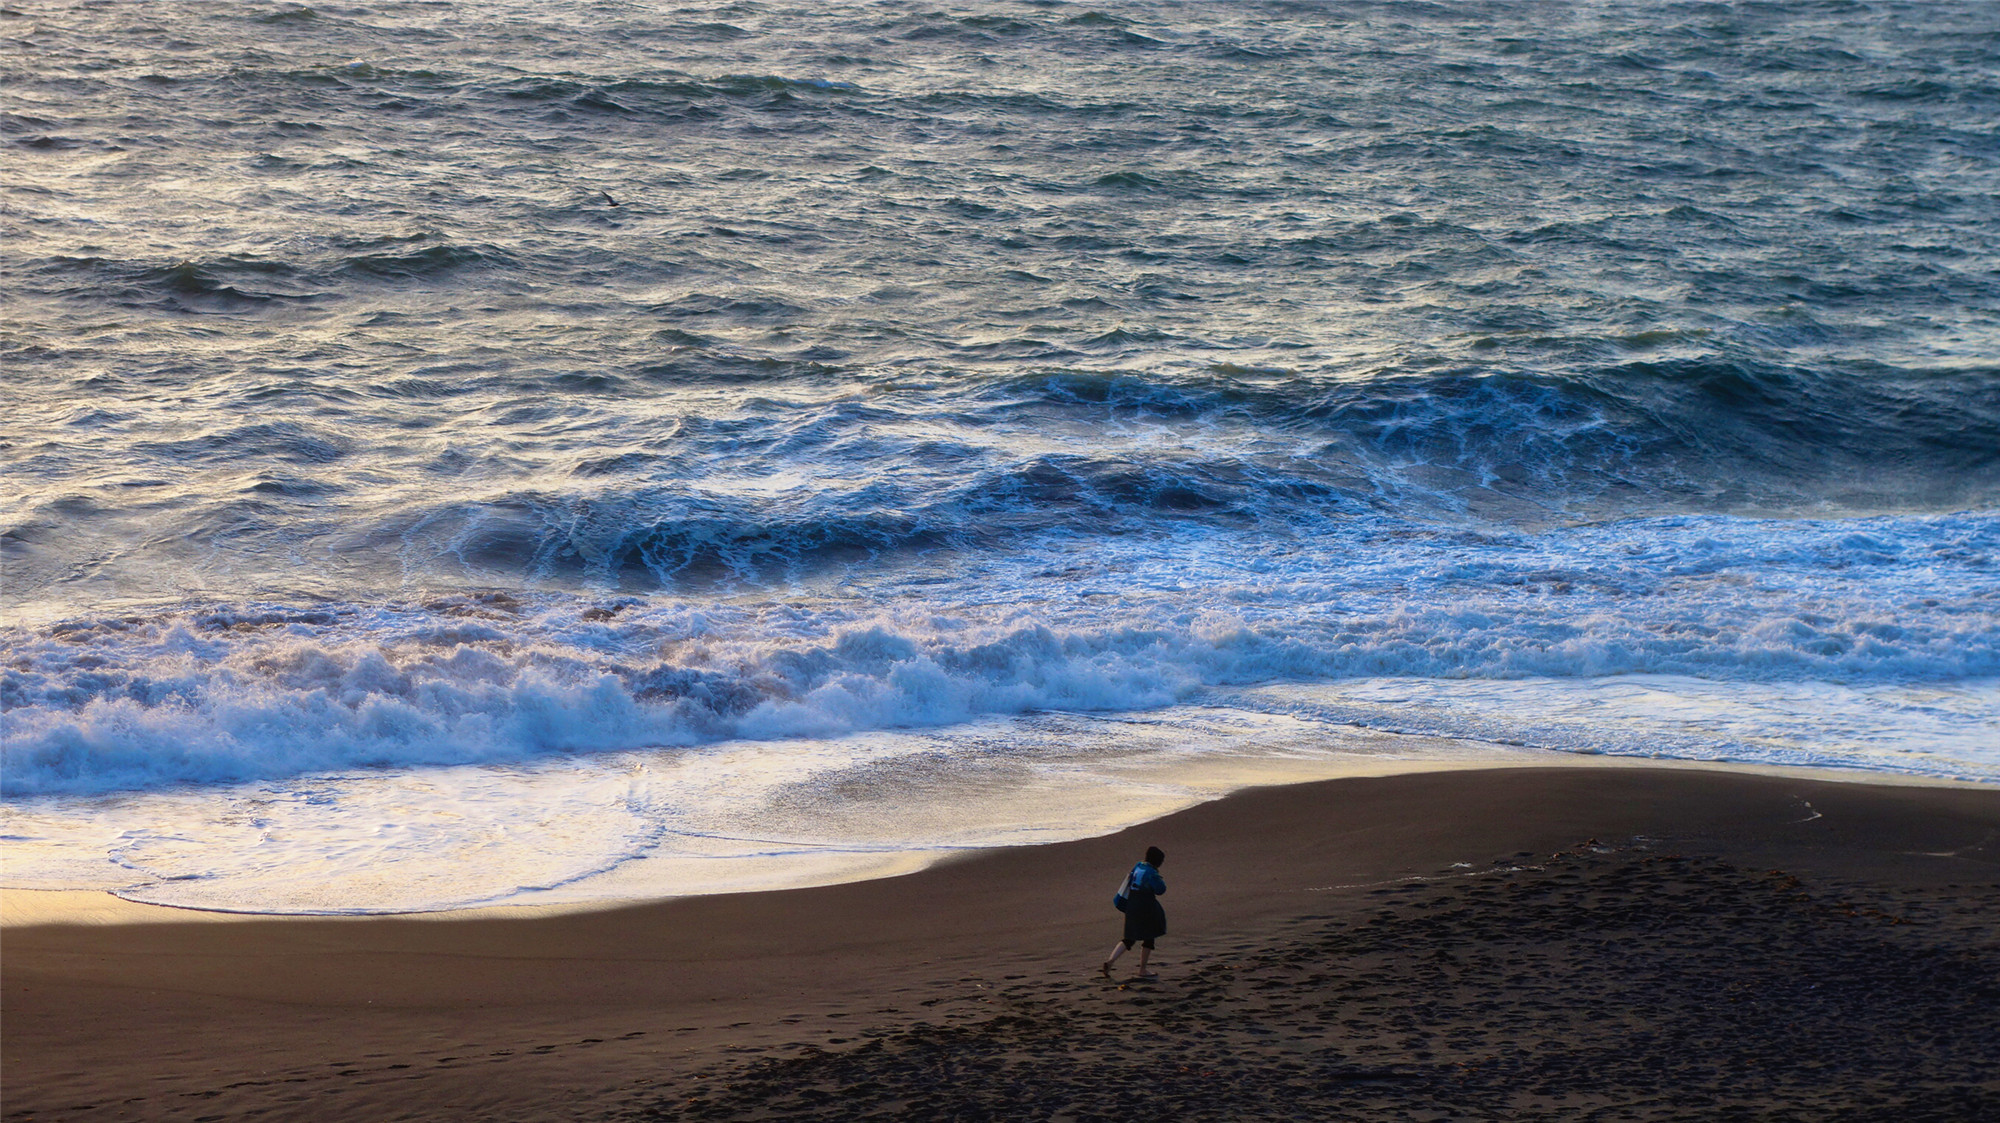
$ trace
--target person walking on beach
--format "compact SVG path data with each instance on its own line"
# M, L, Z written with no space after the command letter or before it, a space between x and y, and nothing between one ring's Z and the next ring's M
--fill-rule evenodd
M1138 970L1134 977L1140 979L1156 979L1158 975L1148 969L1148 961L1157 937L1166 934L1166 917L1157 897L1166 891L1166 885L1159 871L1166 854L1157 847L1148 847L1142 861L1133 867L1113 902L1124 914L1124 934L1100 968L1103 976L1110 979L1113 963L1137 942L1141 947Z

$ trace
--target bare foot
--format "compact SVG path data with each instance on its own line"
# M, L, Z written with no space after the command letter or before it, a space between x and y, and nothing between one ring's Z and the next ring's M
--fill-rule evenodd
M1156 980L1160 977L1157 972L1145 971L1136 974L1134 978L1142 980Z
M1111 978L1112 961L1106 959L1101 967L1101 973L1103 977L1107 979Z

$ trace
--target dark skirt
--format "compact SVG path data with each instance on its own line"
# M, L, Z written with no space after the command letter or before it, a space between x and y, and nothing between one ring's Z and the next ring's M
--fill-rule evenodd
M1123 940L1127 942L1149 941L1165 934L1167 930L1166 917L1156 895L1150 892L1134 891L1128 894L1124 922Z

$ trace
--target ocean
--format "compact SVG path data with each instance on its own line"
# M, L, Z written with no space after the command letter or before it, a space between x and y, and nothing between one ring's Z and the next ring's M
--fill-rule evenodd
M0 12L1 816L6 887L102 889L138 902L243 912L362 913L598 902L877 876L963 850L1097 834L1255 782L1606 754L2000 783L2000 8L1984 1L1707 3L1145 2L251 2L8 0Z

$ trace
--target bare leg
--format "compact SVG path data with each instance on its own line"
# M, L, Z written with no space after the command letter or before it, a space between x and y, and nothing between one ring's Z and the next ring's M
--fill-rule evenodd
M1143 978L1155 977L1155 973L1149 971L1147 965L1152 949L1141 946L1140 957L1136 977Z
M1117 959L1128 950L1128 946L1121 942L1115 944L1110 954L1101 967L1101 972L1106 978L1110 977L1111 968Z

